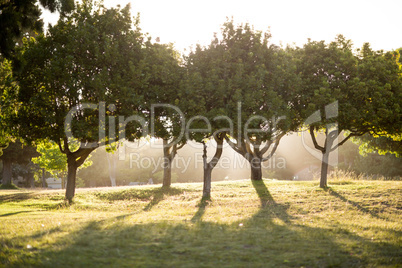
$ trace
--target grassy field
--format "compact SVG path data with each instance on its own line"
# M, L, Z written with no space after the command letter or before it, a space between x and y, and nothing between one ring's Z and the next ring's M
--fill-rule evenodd
M202 184L175 184L171 190L161 190L159 186L148 186L86 189L78 189L74 204L66 206L63 201L64 193L60 191L40 190L0 190L0 266L9 267L402 267L402 181L343 181L333 182L328 190L319 189L317 182L297 182L265 180L261 182L242 181L213 183L211 201L201 201Z

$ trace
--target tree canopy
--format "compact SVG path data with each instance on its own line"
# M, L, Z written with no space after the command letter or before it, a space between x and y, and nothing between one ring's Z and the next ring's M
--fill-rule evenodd
M251 164L251 177L255 180L262 180L261 162L266 161L273 155L282 137L291 130L295 130L297 126L291 107L294 94L298 79L294 72L295 67L290 58L282 48L269 43L270 33L257 31L248 24L236 26L233 21L227 21L223 26L221 40L217 36L207 48L197 47L196 51L190 55L188 67L192 80L196 81L199 93L196 98L203 98L197 102L205 105L206 118L212 119L218 116L224 116L214 122L215 126L213 131L224 132L224 138L234 150L245 158Z
M148 89L144 93L144 101L146 104L146 109L149 116L147 120L150 124L151 135L155 138L159 138L163 140L164 165L163 178L163 187L170 187L171 183L171 170L172 162L177 153L177 151L185 145L184 125L187 109L181 103L181 99L182 81L184 77L184 69L180 61L180 56L174 49L172 44L167 45L156 43L152 43L148 40L145 47L144 56L146 78ZM178 104L182 109L177 108Z
M327 187L327 172L330 152L336 149L351 137L369 133L377 135L390 135L399 133L401 128L400 112L402 87L401 68L398 59L399 52L389 52L373 51L366 43L356 56L353 52L351 41L340 35L335 41L330 43L310 41L302 48L296 49L295 53L298 64L298 71L302 80L297 108L309 129L315 148L323 153L320 187ZM323 146L317 143L315 131L323 131L326 137ZM342 132L346 132L346 137L341 137L340 141L336 140Z
M27 141L42 139L48 139L57 143L61 151L67 156L68 174L66 197L70 201L74 195L76 170L94 149L108 141L110 134L115 135L117 126L108 127L106 120L116 115L121 117L126 137L133 135L142 135L136 124L131 124L132 132L127 126L131 122L123 117L135 115L140 109L141 99L143 89L141 65L143 36L139 31L136 20L133 29L129 6L122 9L106 9L100 5L96 7L89 1L84 1L74 12L61 18L55 26L49 28L48 35L26 41L19 57L22 67L18 74L19 87L18 98L18 135ZM74 151L69 145L73 138L82 144ZM106 110L106 103L110 104Z
M37 4L37 0L27 0L23 1L1 1L0 6L1 13L0 14L0 55L9 58L13 55L17 40L21 38L26 32L32 32L41 33L43 30L43 22L40 18L41 12L39 5ZM45 8L53 12L59 11L63 15L71 12L74 8L74 0L40 0L39 3Z

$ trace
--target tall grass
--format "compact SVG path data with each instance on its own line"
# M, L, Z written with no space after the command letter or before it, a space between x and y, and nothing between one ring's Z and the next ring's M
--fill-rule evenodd
M334 182L338 183L342 182L347 183L353 181L367 180L368 181L378 180L379 181L386 181L390 180L395 181L401 181L401 177L400 176L392 177L386 177L382 175L374 174L370 174L358 173L354 171L350 170L345 170L336 168L328 173L328 183ZM320 178L320 174L318 173L314 175L314 180L319 180Z

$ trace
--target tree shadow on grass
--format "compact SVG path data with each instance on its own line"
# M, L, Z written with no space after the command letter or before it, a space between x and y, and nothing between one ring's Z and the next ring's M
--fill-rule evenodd
M171 196L183 194L184 190L176 188L168 187L170 188L161 187L163 188L158 188L151 191L151 194L149 198L151 198L151 201L145 206L143 210L145 211L149 211L163 200L165 196Z
M52 245L19 259L10 259L8 266L18 266L22 263L29 263L31 257L37 262L34 266L47 267L163 267L322 267L361 267L373 265L390 265L400 263L401 259L398 255L400 248L390 243L377 243L348 232L335 232L328 228L313 227L293 222L294 218L288 213L289 207L274 199L264 182L254 182L253 185L261 202L261 207L253 216L241 219L233 223L218 223L211 221L199 221L204 214L209 201L201 200L191 222L172 221L167 222L162 220L150 223L130 223L130 217L123 216L112 217L99 221L90 221L81 228L57 239ZM355 255L359 251L375 252L377 258L366 261L373 256ZM47 238L36 234L21 239L45 239Z
M37 262L32 266L45 267L303 267L346 267L367 266L365 261L353 255L335 241L336 237L325 229L302 226L282 225L275 224L269 219L248 222L244 218L244 226L240 227L236 224L222 224L204 221L196 224L158 222L142 224L128 224L127 219L112 217L105 220L88 222L85 226L54 241L51 246L34 251L20 259L10 258L9 263L5 263L7 267L17 267L24 263ZM398 263L398 255L399 249L392 245L382 244L377 244L367 241L356 235L352 235L349 240L357 242L364 249L376 250L381 252L383 258L379 260L378 265L393 263ZM33 235L36 240L47 239L45 232ZM326 248L317 248L316 243ZM53 233L60 230L54 229ZM390 263L390 258L395 258Z
M263 180L259 181L252 180L252 184L260 200L261 206L261 210L260 208L259 212L254 215L254 218L262 217L266 217L266 213L270 213L273 217L277 217L283 221L287 223L289 223L291 219L291 217L287 212L288 206L283 205L276 202L268 190Z
M159 188L145 189L136 188L123 190L119 191L101 192L95 194L99 199L106 200L111 202L121 200L134 200L149 201L149 203L144 207L143 211L148 211L165 199L165 196L169 196L180 195L189 190L187 190L171 187L163 187Z
M1 214L0 217L6 217L20 214L25 213L29 213L33 211L19 211L17 212L8 213L4 214Z
M348 204L350 204L354 207L359 211L364 212L362 213L368 214L375 218L379 219L386 220L386 219L380 216L376 213L365 208L358 203L354 201L348 199L337 192L333 189L334 188L329 187L325 189L329 194L335 197Z
M33 193L16 193L12 194L0 195L0 204L10 202L15 202L27 200L32 198L37 194Z
M260 199L262 209L268 205L272 204L276 204L272 196L269 192L264 182L265 181L259 180L261 181L252 180L252 184L255 189L257 194Z
M205 198L203 197L197 205L198 209L196 213L194 215L191 220L191 222L195 222L200 221L202 217L205 213L206 207L213 201L209 198L211 197Z
M21 206L29 209L33 208L43 210L56 210L68 207L70 204L66 203L63 196L54 195L45 193L46 194L40 194L33 192L29 192L27 193L19 193L4 195L0 195L0 205L10 203L22 203ZM29 212L34 212L32 211L20 211L9 215L9 214L0 215L0 217L10 216L10 215ZM61 201L59 202L36 202L35 200L44 198L48 201ZM33 202L28 201L33 199ZM28 202L23 203L27 200Z

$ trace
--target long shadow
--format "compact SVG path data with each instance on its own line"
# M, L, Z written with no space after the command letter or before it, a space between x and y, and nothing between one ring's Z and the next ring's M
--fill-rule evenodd
M0 204L2 203L11 202L22 201L30 199L36 194L32 193L16 193L14 194L0 195Z
M282 205L277 203L274 199L270 193L263 180L259 181L252 180L252 184L256 191L258 196L259 196L261 204L261 208L259 212L253 216L256 218L261 217L266 217L266 213L270 213L279 218L283 221L287 223L289 223L292 217L291 218L287 212L288 206Z
M144 208L143 210L145 211L149 211L163 200L164 200L164 197L167 196L179 195L183 193L183 190L169 187L170 188L162 188L164 187L153 190L151 196L150 195L151 200Z
M330 187L329 187L325 190L331 195L337 198L346 203L350 204L358 210L364 213L369 214L373 217L376 217L374 218L385 220L385 219L374 212L369 210L368 209L363 207L358 203L354 201L352 201L346 198L340 194Z
M184 223L167 224L163 222L140 224L124 224L124 218L111 217L101 221L92 221L66 236L61 236L55 241L53 246L40 250L33 250L38 262L36 266L45 267L192 267L360 267L366 266L364 260L350 254L340 244L336 243L333 235L329 234L327 229L286 225L279 225L271 224L267 227L261 224L254 228L250 226L238 227L234 225L205 222L201 225L192 226ZM385 258L378 264L396 264L400 260L398 256L399 248L384 243L380 244L366 240L354 234L349 234L351 240L371 250L378 250L382 252L379 256ZM26 237L30 239L46 239L46 234L62 231L62 228ZM28 255L24 255L19 259L10 259L11 263L10 267L17 267L23 260L27 261ZM327 249L317 249L313 246L318 240L321 244L325 241ZM7 240L7 246L15 248L11 242ZM304 254L311 249L312 255ZM265 240L264 246L258 244Z
M17 211L19 212L8 213L0 215L0 217L6 217L19 214L24 213L29 213L33 211Z
M260 181L252 180L252 184L256 191L260 199L262 209L268 205L275 205L276 203L273 198L271 194L269 192L263 180Z
M201 224L191 224L180 221L167 222L162 220L149 223L130 223L124 218L132 214L122 215L101 220L90 221L73 232L58 237L52 246L23 255L19 259L13 258L7 260L10 267L21 267L24 260L28 262L33 254L40 267L190 267L367 267L378 261L378 266L397 264L401 261L399 246L389 243L372 241L353 233L339 233L327 228L314 227L292 223L288 206L275 201L264 182L252 182L261 203L261 208L250 218L243 218L235 223L218 223L204 220ZM201 199L198 205L198 209L191 221L195 222L200 220L204 214L210 201ZM23 237L17 240L46 239L45 232L40 232L30 236ZM7 246L18 252L25 253L26 249L7 241ZM374 259L363 254L355 256L355 251L367 250L376 254ZM153 191L157 201L161 198L158 191ZM287 224L278 223L276 219L288 220ZM348 240L345 244L341 243L342 239ZM59 232L56 228L49 232ZM354 244L351 249L347 244ZM62 226L60 232L65 228ZM315 246L317 242L320 247Z
M195 222L200 221L202 217L205 213L206 207L211 203L211 199L209 198L202 198L198 204L198 209L194 216L192 217L191 222Z
M148 211L158 204L163 200L165 196L171 196L183 194L184 191L185 190L171 187L167 188L161 187L162 188L145 189L133 188L120 191L110 192L101 192L96 194L98 198L112 202L119 200L133 200L137 199L139 200L146 201L150 200L150 202L145 206L144 211Z

